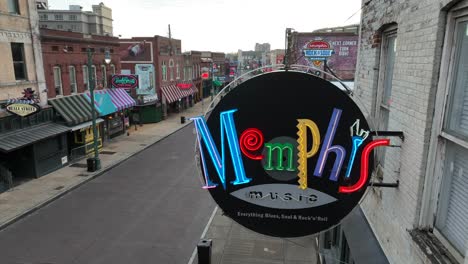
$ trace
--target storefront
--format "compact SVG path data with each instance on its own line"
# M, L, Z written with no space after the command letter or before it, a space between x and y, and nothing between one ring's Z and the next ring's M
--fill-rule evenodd
M193 83L180 83L176 85L170 85L161 87L163 97L166 101L167 113L177 113L189 107L193 106L193 102L195 93L196 93L196 89Z
M84 94L77 94L79 95L74 95L51 99L48 101L53 107L62 120L69 128L68 142L70 146L69 155L71 160L82 158L84 157L92 151L94 142L93 143L94 136L92 126L92 113L90 104L87 98ZM103 140L102 135L103 125L103 121L97 119L98 145L98 149L102 148Z
M105 141L120 135L124 134L126 129L129 125L129 112L128 108L134 107L135 102L127 93L124 89L105 89L96 91L95 92L95 106L99 116L103 118L103 135ZM90 103L90 94L86 92L85 96Z
M68 163L68 147L66 137L66 133L70 131L69 127L60 124L54 123L54 112L52 108L47 107L37 112L26 117L15 115L6 115L0 119L0 180L7 189L13 187L14 182L20 182L28 178L37 178L60 168Z

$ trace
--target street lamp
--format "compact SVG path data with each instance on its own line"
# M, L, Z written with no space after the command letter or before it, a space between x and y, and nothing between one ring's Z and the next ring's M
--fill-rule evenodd
M92 51L90 47L88 47L87 52L88 60L87 65L88 63L89 88L90 92L90 103L92 115L93 140L94 154L94 158L87 158L88 170L89 172L93 172L101 169L101 162L99 157L97 128L96 125L96 116L97 116L95 108L95 99L94 94L95 84L94 75L92 71ZM109 49L105 49L105 58L104 60L106 64L109 64L111 61Z

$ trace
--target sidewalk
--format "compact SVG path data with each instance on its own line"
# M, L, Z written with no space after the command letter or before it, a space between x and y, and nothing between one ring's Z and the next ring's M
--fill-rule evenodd
M114 139L103 148L100 155L102 166L100 172L88 173L86 167L67 166L40 178L31 180L0 194L0 230L51 202L84 183L100 175L125 160L191 123L188 118L201 115L206 111L210 103L210 98L205 98L204 105L200 102L178 114L171 113L168 118L158 123L137 126L137 131L133 125L128 129L130 136L123 135ZM316 258L315 239L310 237L295 239L283 239L264 236L253 232L244 228L227 217L222 215L222 210L216 209L201 238L213 240L212 254L212 264L219 264L267 264L316 264ZM198 263L196 253L190 259L189 264ZM186 116L186 122L181 124L180 116ZM77 163L85 165L87 160L82 160Z

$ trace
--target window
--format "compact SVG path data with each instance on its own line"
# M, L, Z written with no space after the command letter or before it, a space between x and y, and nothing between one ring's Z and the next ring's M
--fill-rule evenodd
M40 14L39 16L40 20L42 20L47 21L48 19L48 14Z
M102 83L103 88L106 88L107 86L107 76L106 67L105 65L101 65Z
M55 26L57 27L56 28L60 30L63 29L63 25L59 24Z
M116 73L115 65L113 64L110 65L111 70L111 74L113 75L117 74Z
M77 15L69 15L69 20L72 21L77 21Z
M78 31L78 25L72 24L70 27L71 30L74 31Z
M44 24L39 26L41 27L39 28L47 28L49 26Z
M74 66L69 66L69 71L70 85L70 89L71 93L77 93L76 75L76 71Z
M20 14L19 5L18 0L7 0L8 8L8 12L11 14Z
M90 83L91 81L94 82L94 88L98 87L97 86L97 70L95 65L92 65L92 75L90 79Z
M436 173L439 172L442 176L439 193L434 233L449 249L454 256L461 262L467 251L468 239L468 228L466 220L468 216L468 197L465 192L468 187L468 166L466 162L468 158L468 8L449 13L447 29L447 37L443 47L445 47L441 72L445 76L441 76L439 86L442 92L448 96L438 96L438 98L447 98L442 109L437 110L442 118L439 122L442 124L438 132L438 139L444 142L437 145L438 160L442 160L436 166ZM459 4L466 4L468 1L463 1Z
M183 79L184 81L187 80L187 69L188 68L184 67L183 72Z
M26 64L24 58L24 44L22 43L11 43L11 47L13 63L14 71L16 80L25 80L27 79L26 68Z
M162 64L162 79L163 81L167 81L167 69L165 61L163 61Z
M173 81L174 79L173 66L174 68L174 61L171 59L169 62L169 67L170 81Z
M177 80L180 79L180 74L179 63L177 63L176 66L176 78Z
M88 75L89 77L88 67L85 65L82 66L83 78L84 90L88 90L89 89L88 85L89 83L89 79Z
M383 131L388 131L391 101L391 94L393 78L393 73L394 65L397 49L397 42L396 27L390 27L382 33L382 47L380 57L380 63L379 80L376 110L376 115L379 121L378 126L378 130ZM385 165L385 155L386 151L385 148L380 148L376 150L377 164L383 168ZM378 173L379 180L383 180L381 174Z
M55 94L58 95L63 95L62 83L61 74L61 70L59 66L55 66L56 67L53 67L54 84L55 90Z
M59 47L57 46L52 46L51 49L53 51L58 51L59 49Z
M63 19L63 15L61 14L55 14L54 16L55 20L60 21L64 20Z

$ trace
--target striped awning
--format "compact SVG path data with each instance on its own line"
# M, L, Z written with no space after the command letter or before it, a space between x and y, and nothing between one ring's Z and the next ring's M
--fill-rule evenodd
M82 93L77 95L66 96L58 98L50 99L48 101L65 121L68 126L74 126L81 123L88 121L92 119L92 113L90 104L86 97Z
M135 100L127 93L125 89L117 88L114 88L110 89L106 89L109 94L111 98L112 102L119 111L125 109L135 106L136 104Z
M167 101L167 103L171 103L176 101L180 99L194 94L195 93L195 89L193 89L193 85L189 88L180 88L175 85L168 85L166 86L162 86L161 89L163 94Z
M111 97L108 92L107 90L95 90L94 92L94 96L95 102L94 100L95 107L100 116L105 116L116 112L117 108L112 101ZM90 93L88 92L84 94L90 103L91 100Z
M23 147L48 138L70 131L69 127L55 123L50 122L48 123L42 124L1 134L0 135L0 151L5 152L10 152Z

